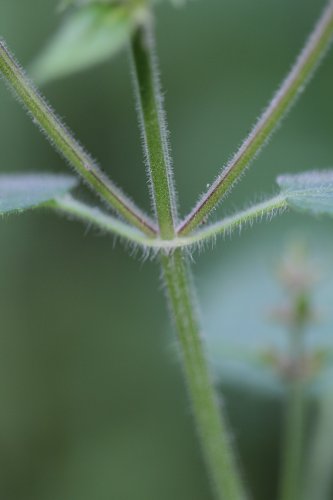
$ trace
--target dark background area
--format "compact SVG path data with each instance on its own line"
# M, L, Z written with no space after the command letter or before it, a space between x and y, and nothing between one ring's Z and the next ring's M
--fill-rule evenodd
M199 500L212 498L197 442L175 349L175 335L169 325L157 263L127 255L122 245L85 227L47 213L32 212L20 217L2 218L0 226L0 496L3 500ZM295 59L324 3L312 0L194 0L178 10L165 1L158 6L156 27L161 68L181 210L184 215L242 140ZM108 172L142 207L150 208L128 69L128 58L125 50L109 63L46 86L42 91L54 108ZM332 53L274 138L215 217L259 199L263 193L273 193L278 173L333 166L333 103L332 90ZM274 280L273 266L295 230L310 242L311 252L332 251L331 222L312 221L302 216L285 216L268 226L264 224L224 242L220 239L212 251L195 256L194 275L203 304L204 325L210 325L211 307L220 292L225 294L223 273L235 269L231 282L235 293L245 285L251 294L250 257L259 250L266 265L260 271ZM257 396L228 386L226 404L235 429L235 435L242 443L243 469L248 485L256 491L256 500L274 497L280 429L277 417L281 409L279 398L257 403ZM37 171L67 172L67 168L0 81L0 160L2 172ZM54 0L0 0L0 32L24 67L28 66L60 21ZM223 318L213 317L223 336ZM235 304L235 316L242 308L242 302Z

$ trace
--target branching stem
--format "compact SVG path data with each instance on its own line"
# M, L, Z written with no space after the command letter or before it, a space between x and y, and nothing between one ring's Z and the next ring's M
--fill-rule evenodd
M73 219L78 219L84 222L88 225L93 225L104 232L110 233L123 239L130 243L144 247L150 247L155 248L155 242L160 240L149 237L138 229L101 210L97 207L93 207L86 204L75 199L70 195L65 195L45 204L44 206L52 209L61 214Z
M50 142L87 182L89 186L105 200L127 221L140 229L148 235L153 236L156 232L155 224L135 206L133 202L101 171L92 159L63 124L43 98L10 53L4 42L0 40L0 71L11 88L18 97L31 116L33 120L45 133Z
M272 133L277 127L292 105L303 90L331 44L333 36L333 1L330 0L309 39L290 72L249 135L229 163L222 171L211 185L209 189L202 197L192 211L178 227L178 234L183 235L188 234L202 222L218 204L226 193L231 189L233 185L267 142Z
M228 234L235 230L259 220L272 217L287 210L288 205L283 195L279 195L247 209L201 229L188 236L182 237L176 237L170 240L149 237L139 230L103 211L96 207L92 207L73 198L69 195L65 195L45 205L57 211L72 218L79 219L88 224L92 224L103 231L120 237L129 242L140 246L146 249L151 249L168 253L178 248L194 247L218 236Z
M160 257L170 312L177 330L184 373L205 459L219 500L243 500L245 497L240 479L238 475L226 425L219 409L210 377L201 338L201 331L196 312L194 294L185 253L179 248L172 252L162 252ZM174 199L172 175L168 152L163 111L158 79L152 53L152 37L149 26L144 25L138 29L133 41L132 49L137 90L138 106L141 111L141 120L153 200L162 240L175 239L174 220L177 216L176 204Z
M167 136L167 130L154 51L152 31L148 20L137 27L132 40L132 57L137 100L154 211L158 223L157 227L97 166L48 105L21 69L4 43L0 39L0 71L11 88L46 135L50 142L100 196L121 215L125 222L66 196L55 200L45 205L62 213L79 218L145 248L155 248L159 254L170 311L177 331L184 373L203 452L218 500L244 500L246 496L238 471L223 411L219 407L212 383L205 354L194 289L186 252L182 247L196 244L267 215L272 215L286 209L288 205L286 195L280 195L207 227L200 225L234 184L267 141L309 80L330 45L333 34L333 0L330 0L312 34L291 71L248 137L193 210L177 228L178 213ZM303 439L303 381L296 375L290 387L289 411L287 420L286 453L283 474L281 500L298 500L300 469ZM295 364L299 366L302 345L300 331L293 336L293 353Z

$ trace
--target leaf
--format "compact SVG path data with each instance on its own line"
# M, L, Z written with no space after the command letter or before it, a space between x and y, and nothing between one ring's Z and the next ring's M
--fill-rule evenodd
M59 5L60 10L63 10L73 5L77 5L79 6L91 4L104 4L120 3L119 0L62 0L60 3L60 7Z
M282 175L277 178L277 182L286 198L287 201L291 208L315 214L324 214L333 215L333 170L325 171L312 171L294 175Z
M124 5L130 3L128 0L62 0L59 7L60 11L64 10L69 7L75 5L79 6L91 4L113 4L117 3L118 5L122 3ZM170 0L172 4L177 7L182 6L186 3L187 0ZM156 3L162 0L145 0L146 4ZM132 0L132 5L135 5L136 0ZM141 1L142 5L144 4L144 1Z
M41 84L51 80L69 75L87 68L108 59L125 46L131 33L135 26L137 9L122 5L91 4L76 9L67 16L63 24L45 49L36 60L31 69L32 77Z
M25 174L23 175L0 175L0 214L23 211L27 209L36 207L54 199L64 194L74 188L78 182L76 178L70 176L47 174Z

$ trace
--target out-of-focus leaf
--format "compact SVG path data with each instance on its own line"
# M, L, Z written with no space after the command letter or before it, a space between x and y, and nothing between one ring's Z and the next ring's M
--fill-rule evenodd
M324 214L333 215L333 170L329 171L315 171L307 172L295 175L283 175L278 177L277 182L286 198L289 205L293 208L315 214Z
M0 175L0 214L15 212L20 212L35 207L52 200L66 193L75 187L78 181L74 177L61 175L45 174L25 174L23 175Z
M64 7L66 7L72 5L78 5L97 4L101 4L122 3L118 0L63 0L60 5Z
M171 2L174 6L179 7L181 7L185 5L187 1L188 0L171 0Z
M73 5L77 5L79 6L91 4L119 4L127 4L138 5L139 0L130 0L132 1L126 0L62 0L59 7L61 11ZM169 0L173 5L177 6L183 6L188 0ZM145 4L161 2L161 0L141 0L141 5Z
M31 71L33 78L40 83L66 76L101 62L112 56L125 46L135 25L137 9L123 5L116 5L92 4L81 7L70 12L59 30L33 64Z
M118 4L122 3L126 3L125 1L117 0L62 0L59 6L60 10L63 10L70 6L74 5L81 6L91 4L112 4L116 3Z

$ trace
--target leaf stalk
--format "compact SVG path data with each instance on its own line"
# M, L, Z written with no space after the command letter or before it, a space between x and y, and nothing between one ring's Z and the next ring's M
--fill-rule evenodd
M0 40L0 71L11 88L28 111L35 123L40 126L51 144L87 182L89 186L127 221L140 229L149 236L156 235L156 226L99 168L90 156L75 139L37 90L11 54L4 41Z
M295 64L246 139L230 161L211 185L207 192L203 195L194 208L180 224L177 231L181 235L187 235L202 223L205 219L217 206L221 200L231 189L235 183L261 150L267 143L269 139L298 97L303 91L332 43L333 35L333 1L330 0L298 58Z

